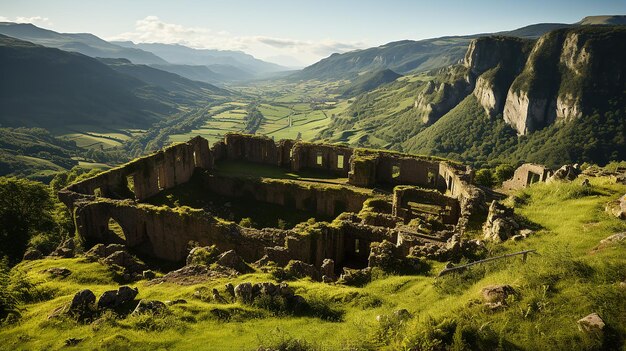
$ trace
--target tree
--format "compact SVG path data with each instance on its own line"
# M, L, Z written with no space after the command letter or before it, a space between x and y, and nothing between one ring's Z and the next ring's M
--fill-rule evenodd
M19 261L23 255L31 237L38 233L56 231L55 225L52 215L54 204L46 185L39 182L11 177L0 177L0 258L4 256L8 257L9 264L13 264Z
M481 169L476 172L474 179L475 183L484 186L489 187L493 186L494 182L494 180L492 172L490 169Z
M513 177L515 169L512 165L508 164L501 164L496 167L495 172L495 181L500 184L505 181Z

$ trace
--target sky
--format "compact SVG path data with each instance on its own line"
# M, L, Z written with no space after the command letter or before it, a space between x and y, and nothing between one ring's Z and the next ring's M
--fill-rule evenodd
M485 33L514 29L536 23L574 23L589 15L626 14L626 0L478 0L474 1L452 0L425 1L417 0L333 0L298 1L294 0L103 0L0 0L0 21L26 22L59 32L89 32L107 40L128 40L139 42L179 43L190 47L229 50L241 50L262 59L293 67L308 65L334 53L382 45L389 42L408 39L417 40L449 35Z

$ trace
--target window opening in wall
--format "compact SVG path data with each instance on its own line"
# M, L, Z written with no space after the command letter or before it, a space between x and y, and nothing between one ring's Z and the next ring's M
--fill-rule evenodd
M400 166L398 165L393 165L392 168L392 177L395 181L396 180L400 177Z
M197 156L195 151L193 152L193 156L194 166L198 167L196 166L198 166Z
M537 182L540 181L541 176L539 174L532 172L528 172L527 183L527 185L529 185Z
M109 231L110 231L122 240L126 242L126 238L122 227L117 221L112 218L110 218L108 222L108 227Z
M97 197L101 197L102 195L102 193L101 188L95 188L93 191L93 195Z
M316 157L316 164L319 166L323 165L323 157L322 153L318 153Z
M339 169L343 169L344 167L344 155L338 155L337 158L337 168Z
M293 149L290 149L289 153L289 157L292 158L293 156Z
M432 186L434 187L436 184L436 175L434 171L429 169L428 174L428 183Z
M135 194L134 179L134 175L129 175L126 177L127 187L133 194L133 198Z
M354 252L356 253L360 253L360 244L359 239L355 239L355 243Z

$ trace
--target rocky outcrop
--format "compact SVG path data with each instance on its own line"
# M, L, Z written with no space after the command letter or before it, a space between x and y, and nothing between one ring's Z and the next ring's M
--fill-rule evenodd
M605 323L601 317L596 313L592 313L577 321L579 330L589 333L598 335L602 336L605 327Z
M133 301L138 294L138 288L131 288L127 286L123 286L116 290L112 290L106 291L99 297L97 305L99 309L108 308L116 308L128 302Z
M168 310L167 306L161 301L153 300L142 299L130 315L139 315L148 313L153 314L165 314Z
M520 227L514 218L513 210L501 204L494 200L490 206L488 216L483 228L484 239L490 240L498 242L507 240L516 234Z
M508 285L490 285L485 287L481 290L481 294L484 302L484 306L493 311L507 307L507 297L517 294L515 290L512 286Z
M438 84L432 81L428 82L422 91L418 95L414 103L414 107L424 124L431 124L435 122L442 116L449 111L466 97L471 92L472 86L466 79L463 78L453 82L443 82Z
M556 171L555 171L553 175L549 177L546 181L548 183L556 181L573 181L582 173L578 164L573 165L564 165Z
M605 208L605 211L614 216L620 219L625 220L626 218L626 194L616 200L608 202Z
M608 27L579 27L550 32L541 37L534 46L523 70L511 85L507 95L504 110L504 119L522 135L541 129L556 122L562 123L576 119L587 113L591 113L593 108L605 106L605 102L612 99L623 100L622 94L626 83L626 30Z

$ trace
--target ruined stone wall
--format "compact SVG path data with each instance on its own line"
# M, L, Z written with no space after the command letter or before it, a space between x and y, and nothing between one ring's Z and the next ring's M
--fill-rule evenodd
M541 165L536 164L526 163L517 168L514 173L512 179L503 182L502 188L506 190L515 190L524 188L536 182L545 182L552 173L551 170Z
M207 140L197 136L186 143L179 143L150 155L135 160L123 165L101 173L93 177L71 185L64 189L59 194L60 199L71 209L73 201L72 193L87 195L97 195L101 197L116 199L134 199L141 201L158 193L163 189L168 189L188 181L196 167L210 169L213 165L213 158L208 146ZM128 184L132 181L132 187Z
M285 236L283 231L262 232L239 227L233 223L221 221L199 210L188 208L180 208L174 209L143 204L138 205L128 200L99 199L95 201L78 202L76 206L75 217L78 234L88 243L110 243L119 241L107 227L111 218L120 224L123 230L125 238L124 243L131 248L158 258L173 261L182 261L186 256L189 242L194 241L204 245L216 245L221 251L234 250L246 260L252 262L260 258L264 252L264 247L282 244Z
M359 191L337 185L329 185L310 183L300 183L295 181L266 179L258 180L236 178L203 173L202 182L208 191L224 196L235 197L249 197L261 202L270 203L300 210L313 212L326 217L333 217L343 212L359 212L362 207L364 201L373 195L365 191Z
M347 177L350 169L349 161L353 152L352 148L333 145L317 144L301 142L296 142L292 149L291 168L294 171L299 171L305 169L315 169L328 171L342 177Z
M392 215L408 220L415 218L411 213L409 206L410 201L441 206L445 210L440 213L441 219L444 224L457 224L460 216L460 208L459 201L455 198L444 195L437 191L424 189L413 186L398 186L394 188Z
M278 166L281 162L283 152L280 146L275 143L273 139L265 136L236 134L226 134L224 141L225 155L227 160L240 160L249 162L273 165Z

